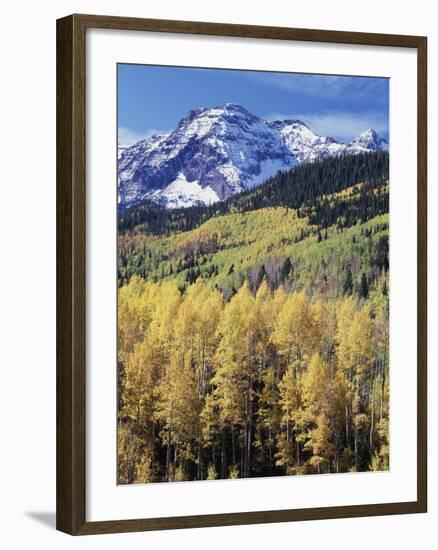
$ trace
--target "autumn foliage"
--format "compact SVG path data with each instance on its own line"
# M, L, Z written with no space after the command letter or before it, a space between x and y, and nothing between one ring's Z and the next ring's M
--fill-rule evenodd
M351 296L332 301L312 300L304 291L287 293L282 286L272 291L264 280L254 294L246 283L227 301L218 289L209 287L200 277L182 293L175 281L151 282L135 276L119 290L119 436L118 480L120 484L376 470L389 468L388 415L388 333L387 308L378 303Z
M119 217L118 258L118 480L120 484L384 470L389 468L389 160L387 152L325 159L277 174L261 185L215 205L171 210L149 203L122 213Z

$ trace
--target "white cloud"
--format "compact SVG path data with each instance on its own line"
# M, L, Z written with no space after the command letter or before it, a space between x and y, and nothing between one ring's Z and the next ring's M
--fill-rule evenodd
M140 141L148 138L155 134L159 134L166 133L166 131L155 129L149 129L144 132L137 132L125 127L119 127L118 132L118 140L119 144L129 146Z
M345 112L327 112L325 113L308 114L298 113L291 114L277 113L272 113L263 118L267 120L297 119L304 121L315 133L325 136L331 136L338 140L348 142L365 130L372 127L377 133L384 134L388 133L388 122L380 113L374 112L366 112L357 114Z

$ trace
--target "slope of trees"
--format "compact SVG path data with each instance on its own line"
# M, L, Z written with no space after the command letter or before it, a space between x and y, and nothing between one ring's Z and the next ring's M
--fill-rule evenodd
M385 292L361 298L349 296L333 301L310 299L305 292L286 292L283 285L272 291L264 279L254 294L246 283L227 301L222 293L199 278L182 293L174 280L159 282L145 281L135 276L119 290L119 433L118 480L121 484L163 481L249 477L272 475L380 470L389 468L388 417L388 306Z
M379 197L375 197L367 191L386 185L389 177L389 156L387 152L374 152L355 155L348 155L318 160L312 163L306 163L287 171L280 172L258 187L241 193L225 201L208 206L194 206L189 208L169 209L151 204L146 204L120 213L118 218L119 232L133 231L150 234L169 235L176 232L194 229L211 217L237 212L246 212L268 207L280 206L296 209L318 203L321 196L341 191L361 182L366 184L363 192L357 199L355 214L346 218L346 222L353 224L359 219L363 221L377 215L388 211L388 191ZM333 224L333 208L329 212L324 206L317 211L318 218L317 223L325 227ZM341 203L338 210L342 210Z
M212 206L169 210L147 204L119 215L118 266L119 292L118 307L118 480L120 484L378 470L389 468L389 364L388 289L389 276L388 153L376 153L322 160L280 173L259 187Z
M346 228L341 226L343 219L326 229L310 224L307 218L301 217L294 210L277 207L211 218L196 229L168 237L133 235L123 235L119 237L119 285L123 285L134 275L153 281L174 279L181 289L185 289L199 277L203 278L209 286L219 288L227 300L246 280L254 293L264 279L272 290L283 285L287 291L304 289L310 293L330 298L336 298L350 293L358 294L363 276L370 292L381 284L382 275L387 276L389 266L388 235L388 214L377 216L371 220Z

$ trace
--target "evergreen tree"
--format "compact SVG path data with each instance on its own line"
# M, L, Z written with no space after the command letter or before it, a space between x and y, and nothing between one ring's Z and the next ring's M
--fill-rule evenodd
M343 294L346 295L351 295L353 291L353 278L351 270L349 266L347 266L347 268L345 272L345 276L343 286Z
M366 276L364 272L362 272L360 281L359 290L359 297L365 299L368 297L369 287L368 289L368 284Z
M280 273L280 277L283 282L287 280L291 271L292 267L292 265L289 257L286 257L286 258L282 266Z

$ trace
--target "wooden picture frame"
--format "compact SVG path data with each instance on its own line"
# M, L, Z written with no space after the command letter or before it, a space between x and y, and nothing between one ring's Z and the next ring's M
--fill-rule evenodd
M85 15L76 14L57 20L57 529L73 535L280 522L426 512L427 508L427 211L427 41L426 37L225 24ZM86 115L85 102L85 82L86 68L85 33L91 28L251 38L397 47L416 49L418 68L417 74L418 166L417 182L418 208L417 272L418 276L417 413L417 500L407 502L237 513L90 522L86 522L86 356L85 352L86 330L86 213L85 170L86 157L85 138Z

